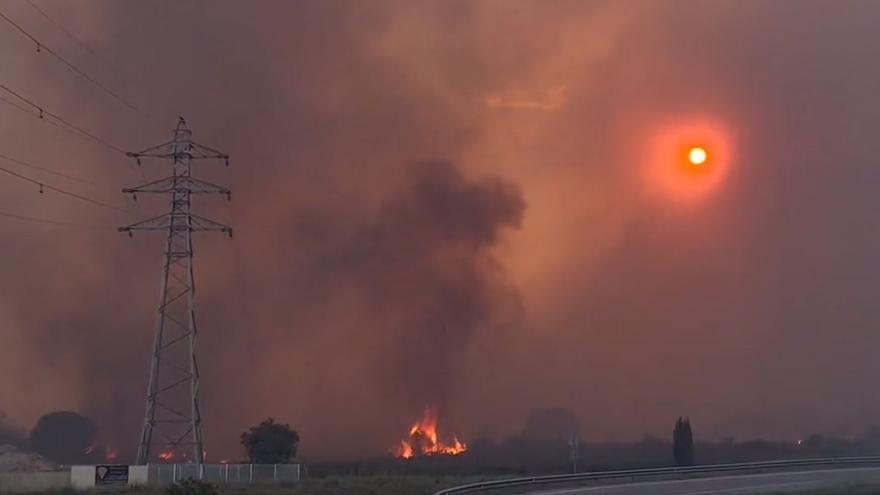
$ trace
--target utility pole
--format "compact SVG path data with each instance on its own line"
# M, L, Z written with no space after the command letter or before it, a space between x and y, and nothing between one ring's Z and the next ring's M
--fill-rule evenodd
M230 227L191 213L191 197L195 194L219 193L231 199L231 190L191 177L191 165L194 160L215 159L229 161L229 155L191 141L192 133L181 116L171 141L134 153L126 153L141 165L141 158L151 157L171 161L171 176L122 190L136 199L138 193L166 194L170 199L170 212L118 229L131 235L136 231L164 231L167 235L160 289L160 299L149 373L145 416L137 453L136 464L146 464L153 461L187 461L201 464L205 461L199 404L199 370L197 360L197 328L194 310L195 292L192 233L200 231L224 232L231 237L233 231ZM187 448L192 448L192 459L187 459Z

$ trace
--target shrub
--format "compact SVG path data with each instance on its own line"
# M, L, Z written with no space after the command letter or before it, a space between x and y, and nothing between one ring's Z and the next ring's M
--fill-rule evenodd
M210 483L203 481L189 478L180 481L172 485L167 491L167 495L220 495L216 487Z

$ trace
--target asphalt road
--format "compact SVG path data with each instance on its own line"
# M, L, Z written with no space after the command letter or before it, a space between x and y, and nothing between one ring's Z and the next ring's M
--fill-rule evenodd
M844 487L852 485L880 484L880 467L867 467L865 468L830 469L795 472L784 472L743 475L727 475L715 477L658 481L636 482L622 484L533 491L534 495L687 495L744 494L798 492L835 487Z

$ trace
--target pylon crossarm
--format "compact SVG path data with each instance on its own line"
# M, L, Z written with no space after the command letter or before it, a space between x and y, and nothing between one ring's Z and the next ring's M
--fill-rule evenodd
M170 226L170 216L166 214L139 222L117 229L121 232L131 232L139 230L167 230Z
M174 141L170 141L136 152L127 152L126 156L137 159L139 163L141 157L166 158L173 155L173 149Z
M169 192L167 188L170 183L170 178L164 178L153 181L131 188L125 188L121 191L126 194L132 194L142 192Z
M191 226L178 225L174 226L175 229L184 230L189 230L194 232L203 231L214 231L226 233L231 236L233 228L206 218L192 214L188 216L192 219ZM169 215L164 215L119 228L119 232L149 231L166 230L172 227Z
M232 234L232 228L228 226L194 214L190 214L193 224L192 231L217 231L227 233L230 237Z
M221 159L226 160L227 164L230 157L228 154L222 152L195 142L190 141L190 155L192 159Z
M143 157L158 156L171 149L175 143L175 141L171 140L158 145L153 146L137 152L127 152L126 155L130 157Z
M228 197L231 195L230 189L222 186L216 185L206 181L189 177L183 182L189 186L189 192L195 194L211 193L224 194Z
M131 188L126 188L121 191L127 194L150 193L188 192L192 194L203 194L210 193L223 194L230 198L231 192L228 188L190 177L167 177Z
M229 155L195 143L190 143L182 146L183 149L177 149L173 148L173 143L166 143L142 152L127 152L126 155L136 160L140 166L142 158L158 158L162 159L187 157L192 160L203 160L208 159L225 160L227 167L230 157Z

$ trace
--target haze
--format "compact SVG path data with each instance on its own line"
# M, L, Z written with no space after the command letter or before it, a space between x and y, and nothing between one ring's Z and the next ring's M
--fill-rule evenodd
M700 437L795 439L810 433L858 435L878 418L876 262L880 246L876 200L880 71L878 63L880 4L866 1L380 1L97 1L86 3L45 0L38 3L98 51L109 65L79 51L22 2L3 2L4 11L160 119L152 122L114 102L10 29L0 29L0 80L129 150L165 141L180 114L188 119L197 141L221 147L232 156L232 167L206 166L199 173L234 190L233 202L198 202L199 210L236 227L233 240L201 235L196 242L204 420L208 459L236 456L240 432L270 415L297 427L306 457L337 458L386 454L427 405L438 406L442 423L466 438L517 433L534 408L561 407L574 413L588 439L637 439L647 434L667 436L676 417L690 416ZM2 179L0 211L82 224L74 228L0 219L0 408L8 426L27 429L48 410L75 410L94 419L105 442L131 450L141 423L163 241L159 235L129 239L115 229L163 206L124 198L119 189L144 181L135 165L120 155L91 146L0 103L0 152L87 177L96 183L69 186L140 212L130 217ZM712 187L684 200L645 173L658 159L656 140L670 129L697 125L715 128L727 151L724 174ZM148 179L167 173L158 162L141 168Z

